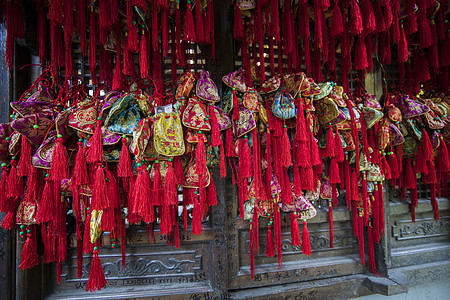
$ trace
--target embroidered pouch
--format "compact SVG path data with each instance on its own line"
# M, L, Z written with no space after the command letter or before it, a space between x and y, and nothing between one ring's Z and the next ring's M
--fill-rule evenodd
M243 70L241 68L240 70L230 73L224 76L223 76L222 80L228 87L233 88L242 93L246 93L247 87L244 78Z
M272 109L273 115L281 119L288 119L292 118L296 116L296 110L293 97L283 88L281 88L277 93L274 98L274 101L272 105Z
M219 102L220 100L220 96L219 96L217 87L213 81L210 77L208 71L201 71L199 79L197 80L196 89L196 96L204 100L212 102Z
M173 113L162 113L156 116L156 120L153 128L154 132L153 136L154 140L155 149L159 154L167 156L176 156L183 155L185 151L185 148L183 136L183 130L179 114Z
M182 118L183 125L189 128L197 130L207 131L211 131L211 126L209 121L207 117L206 107L198 100L194 98L190 98L188 104L183 113Z
M240 137L251 131L255 128L256 128L256 124L252 111L246 108L241 104L239 104L239 119L235 121L233 121L233 132L236 137Z
M195 81L195 77L193 73L189 72L185 72L180 78L180 82L177 87L176 92L175 99L179 101L187 99L189 99L189 96L194 86Z

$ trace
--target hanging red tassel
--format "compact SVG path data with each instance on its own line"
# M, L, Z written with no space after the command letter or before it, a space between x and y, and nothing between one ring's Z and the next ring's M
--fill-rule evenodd
M292 212L290 213L291 229L291 242L293 246L300 246L301 244L300 239L299 226L297 220L297 212Z
M73 69L72 62L72 37L74 28L73 19L73 0L64 0L64 35L65 57L65 82L71 79Z
M219 164L220 172L220 177L222 178L226 178L227 174L226 166L225 161L225 152L223 143L221 143L219 147L220 153L220 160Z
M101 165L102 164L99 164L96 171L95 176L94 186L92 190L92 192L91 209L96 210L102 210L106 209L110 207L108 199L108 193L107 189L105 173Z
M334 248L334 234L333 215L333 207L332 201L328 201L328 212L329 230L329 239L330 237L329 243L330 241L329 246L330 248Z
M199 137L197 147L195 153L196 170L196 174L201 175L205 174L207 172L206 165L205 145L204 141L202 137Z
M375 263L374 248L374 232L372 228L373 227L369 225L368 228L368 235L369 253L369 268L371 272L371 273L376 274L378 273L376 267Z
M155 164L153 166L154 170L153 185L152 191L153 195L153 204L156 205L163 205L164 203L164 199L163 186L160 172L159 168L159 162L155 160Z
M397 158L394 152L392 152L392 151L388 153L388 163L391 171L391 175L392 179L398 179L400 175L400 172L398 167Z
M89 141L90 145L89 152L87 156L87 162L90 163L102 162L103 160L103 151L101 135L102 135L101 126L102 128L102 123L101 119L96 121L98 122L97 123L96 128L92 136Z
M120 157L117 170L117 176L120 177L126 177L128 178L133 176L133 172L132 171L130 154L128 150L126 137L122 136L122 147L120 155Z
M161 7L161 29L162 33L161 34L162 48L162 52L163 58L166 58L168 54L169 46L169 24L168 13L168 9L167 7L163 7L162 9Z
M351 22L351 31L352 35L359 35L363 30L362 17L360 9L356 1L357 0L351 0L351 8L350 12Z
M382 160L382 164L383 172L385 176L386 179L392 179L392 176L391 169L388 163L385 155L383 155Z
M174 156L173 159L174 171L177 182L177 185L181 184L185 182L185 178L183 168L180 157L178 156Z
M364 221L363 212L358 209L358 226L359 226L358 230L359 236L358 235L359 249L360 261L363 266L365 266L365 258L364 239L364 224L363 226Z
M267 232L266 243L266 253L267 257L274 257L275 254L274 249L274 245L273 236L271 228L272 221L270 219L269 221Z
M344 152L341 138L340 137L337 127L336 126L335 139L334 137L335 143L335 157L337 161L337 162L342 163L344 160Z
M418 201L417 188L413 189L410 189L411 208L411 214L412 222L414 222L416 221L416 217L415 208L417 207L418 203Z
M443 173L445 172L449 172L450 170L450 163L448 149L446 144L442 136L441 135L440 145L438 154L437 158L438 162L438 170Z
M1 168L2 170L0 184L0 212L5 212L9 210L9 202L6 196L7 183L9 174L6 163L2 163L2 167Z
M335 144L336 144L331 124L328 128L327 137L327 144L324 153L324 157L334 157L335 155Z
M302 241L302 253L308 256L310 256L312 253L310 242L310 238L306 220L303 220L303 224Z
M339 183L341 183L339 168L337 160L335 157L333 157L330 164L329 179L330 183L334 184Z
M364 41L364 37L360 36L358 39L356 46L355 53L355 69L358 70L363 70L367 68L369 66L368 61L366 45Z
M54 189L54 181L50 180L50 178L46 176L45 180L45 184L43 192L42 197L39 202L39 208L36 214L36 221L39 223L55 222L55 199L53 191Z
M171 159L169 159L168 162L168 166L165 178L164 189L164 201L169 205L178 205L178 200L177 189L176 180L173 169Z
M311 158L311 165L315 166L317 165L321 165L322 163L322 161L319 154L319 150L317 142L314 137L314 135L311 131L310 134L310 140ZM328 146L328 143L327 144Z
M287 132L287 127L288 126L284 125L281 148L281 166L286 167L288 167L292 165L291 148L291 146Z
M439 208L436 197L436 185L435 183L431 183L429 186L429 187L431 194L431 203L433 210L434 218L436 221L440 219L439 214Z
M89 184L89 180L87 168L86 157L85 152L83 146L83 142L78 142L78 151L76 155L75 160L73 174L73 179L76 186L83 185Z
M101 265L101 264L98 253L99 253L98 247L98 243L97 242L95 246L93 249L93 257L90 270L89 279L86 287L86 291L95 292L93 291L99 290L99 291L106 285L107 281L106 282L104 271Z
M142 30L141 40L140 43L139 62L140 70L140 74L142 78L149 78L150 76L149 72L150 68L149 56L148 47L148 37L149 33Z
M31 151L32 151L30 142L26 137L22 135L21 138L21 150L19 162L18 166L17 171L18 176L28 176L31 172L32 168L31 163Z
M204 44L205 42L204 30L202 13L202 9L200 0L196 0L195 6L196 16L195 25L195 29L196 39L197 43Z
M210 120L211 124L211 146L216 147L217 147L222 144L222 140L221 139L217 117L213 109L213 107L211 104L209 111Z
M422 129L422 139L421 141L423 146L424 158L427 161L431 161L434 159L433 154L433 147L429 138L427 131L424 129Z
M92 84L95 85L97 84L96 65L96 59L97 51L96 46L98 39L98 20L97 15L94 11L94 7L92 5L91 7L90 16L89 37L90 35L89 50L89 69L91 76L92 80Z
M37 4L38 20L37 26L38 26L37 32L37 36L39 45L39 62L43 65L46 61L46 53L47 31L47 20L45 12L43 8L38 5ZM86 53L86 32L84 29L84 36L82 31L80 34L80 47L84 56ZM85 24L84 27L85 29Z
M116 58L116 63L114 72L113 77L112 86L112 90L120 91L125 89L124 76L123 77L121 58L121 47L116 47L117 51Z
M36 230L35 226L31 225L31 229L30 230L28 226L26 237L27 236L25 243L22 250L20 268L22 270L29 269L39 264L39 258L37 252Z
M17 161L12 159L11 163L11 167L10 172L8 177L6 195L7 198L15 198L23 196L24 190L23 182L22 178L17 175Z
M56 144L55 149L53 153L51 167L49 172L51 176L52 180L60 180L64 179L69 178L68 163L68 156L66 148L63 145L63 140L62 135L58 134L58 136L56 140Z
M217 193L215 184L213 178L211 178L210 184L207 188L207 202L209 207L217 205Z
M379 224L380 236L384 234L385 232L385 224L384 205L384 198L383 183L381 182L379 183L378 184L378 202L379 208L378 206L379 220Z
M343 19L341 10L339 6L339 1L334 2L336 3L332 11L331 21L330 32L330 36L332 37L336 37L341 35L344 30L343 23Z
M197 191L195 191L194 202L193 214L192 229L192 234L197 235L201 234L202 230L202 222L203 216L201 210L201 205L198 200L199 196Z
M193 16L191 8L191 4L188 0L185 17L184 32L183 40L184 40L189 43L195 43L197 40L196 36L194 23Z
M277 256L278 266L280 269L282 265L282 250L281 229L281 220L279 208L277 203L273 202L274 218L274 237L275 247L277 252Z
M252 176L252 160L250 150L248 143L248 139L245 135L244 138L239 140L239 176L244 177L242 178L247 178Z

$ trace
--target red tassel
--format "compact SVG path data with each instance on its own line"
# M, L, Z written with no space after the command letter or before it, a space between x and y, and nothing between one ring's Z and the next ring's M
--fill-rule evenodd
M437 157L438 161L438 166L439 172L443 172L442 173L450 171L450 163L448 149L446 144L442 137L441 138L439 150L439 153Z
M198 43L203 44L205 43L204 28L203 24L202 9L201 5L200 0L196 0L195 8L196 12L195 28L196 40Z
M11 167L10 172L8 177L6 195L7 198L15 198L23 196L24 190L23 182L22 178L17 175L17 161L12 159L11 163Z
M162 52L163 58L166 58L168 54L169 46L169 30L168 9L167 7L163 7L162 9L161 7L161 28L162 34L161 32L162 48Z
M436 221L440 219L439 214L439 209L436 197L436 185L435 183L431 183L429 186L431 194L431 203L433 210L434 218Z
M194 197L193 219L192 224L192 232L194 235L198 235L201 234L202 230L202 222L203 216L201 210L201 205L198 200L198 195L197 193Z
M242 178L247 178L252 176L252 170L251 166L252 164L252 160L250 150L248 143L248 140L245 136L244 138L239 140L239 176L244 177Z
M417 188L413 189L410 189L411 207L411 212L412 222L415 222L416 218L415 210L416 206L417 208L418 202Z
M365 21L364 24L365 33L371 33L375 31L376 29L376 21L374 11L371 3L370 0L363 0L361 4L361 12Z
M220 153L220 163L219 161L220 167L220 176L221 178L225 178L227 175L227 173L225 161L225 152L223 143L221 143L219 147Z
M299 226L297 220L297 214L296 212L292 212L290 213L291 227L291 242L293 246L300 246L301 244L300 239Z
M430 140L426 130L424 129L422 129L422 140L421 140L423 147L424 155L424 159L427 161L431 161L434 159L433 154L433 148Z
M351 3L351 9L350 13L351 17L351 31L352 35L358 35L363 31L362 18L361 12L356 0L352 0Z
M137 177L134 189L135 191L133 203L134 203L134 207L133 211L138 214L140 218L142 218L145 223L152 223L155 219L154 211L153 206L155 204L150 193L151 189L151 184L149 174L148 174L146 165L142 165L142 171L138 172L138 177ZM155 173L156 175L156 168Z
M294 166L293 169L293 178L294 194L297 196L303 195L302 192L302 186L299 172L298 167Z
M334 234L333 217L333 211L332 202L330 201L328 201L328 212L329 230L330 241L329 246L330 248L334 248Z
M330 183L334 184L339 183L341 182L339 168L337 160L334 156L331 160L329 175L329 179Z
M286 167L288 167L292 165L291 151L291 146L287 132L287 128L285 127L284 127L282 140L281 149L281 166Z
M277 203L273 202L274 214L274 239L276 251L277 251L277 255L278 267L281 268L282 264L282 251L281 230L281 220L279 208Z
M147 40L149 33L142 30L142 32L140 44L139 61L140 67L140 73L142 78L148 78L150 77L149 70L150 70L149 66L150 64L149 59L148 44L148 40Z
M368 205L369 203L367 186L366 173L363 173L362 186L363 196L363 205L364 221L367 226L368 222L368 213L369 215L368 208L369 207Z
M87 156L87 162L90 163L102 162L103 160L103 151L101 135L102 135L101 129L102 125L102 121L101 120L97 120L97 125L95 130L92 136L89 141L90 145L89 152Z
M244 38L244 26L242 23L242 16L240 8L239 10L239 5L240 4L236 3L234 9L234 16L233 35L234 39L239 40Z
M275 253L274 250L274 245L273 236L271 228L271 223L273 222L269 220L268 229L267 228L266 246L266 253L267 257L274 257Z
M157 160L153 166L154 170L155 170L153 180L153 185L152 194L153 192L154 205L163 205L164 201L163 187L162 182L161 176L159 168L159 164Z
M315 186L317 183L316 179L315 179L313 170L312 166L307 166L302 173L302 189L304 189L308 191L314 191L316 187Z
M374 233L372 229L372 226L369 225L368 230L368 234L369 252L369 268L371 272L371 273L376 274L378 273L375 265L374 246Z
M206 165L205 145L203 138L200 137L197 146L195 153L196 170L196 174L201 175L205 174L207 172Z
M86 287L86 291L95 292L93 291L99 290L99 291L106 285L107 281L106 282L104 271L101 265L101 263L98 254L99 252L98 247L98 243L97 243L93 250L93 257L91 265L89 279Z
M94 11L93 5L92 7L91 5L90 19L90 23L89 30L90 34L89 51L89 69L91 76L92 80L92 84L95 85L97 84L96 67L96 57L97 53L96 46L98 39L98 22L97 15Z
M180 157L178 156L174 156L176 157L173 157L174 170L175 176L177 180L177 184L181 184L185 182L185 178L183 168Z
M343 33L344 29L343 24L343 19L341 10L339 6L339 1L336 1L336 3L332 11L331 21L330 34L331 37L335 37L339 36Z
M324 152L324 157L334 157L335 155L335 139L333 133L332 127L330 126L329 126L327 134L327 143L326 148Z
M358 70L363 70L367 68L369 66L368 61L366 45L364 41L364 37L360 36L358 39L356 46L355 53L355 69Z
M117 176L120 177L128 177L126 178L132 177L133 173L132 171L130 154L128 150L127 143L127 139L123 137L122 138L122 148L121 150L119 162L117 170Z
M405 188L412 189L416 189L417 187L417 185L416 176L411 164L411 159L407 159L406 162L406 166L404 174L405 175L404 186Z
M210 184L207 188L207 199L208 205L209 207L217 205L217 196L216 187L213 178L211 178Z
M211 146L216 147L217 147L222 144L222 142L221 138L218 124L217 117L211 105L210 108L209 112L211 123Z
M45 180L45 185L43 190L42 197L39 202L39 208L36 214L36 221L39 223L55 222L55 199L53 191L54 189L54 182L47 177Z
M9 202L6 196L7 182L9 173L5 162L2 166L2 170L0 184L0 212L5 212L9 210Z
M101 165L99 164L96 171L95 176L94 186L92 190L92 192L91 209L96 210L101 210L105 209L110 208L110 206L108 202L108 197L107 195L108 193L106 185L106 179L104 171Z
M347 158L344 160L344 164L345 182L346 199L347 209L350 210L351 210L352 193L352 189L351 174L349 161L347 156Z
M386 155L383 155L382 160L383 173L384 173L386 179L392 179L392 175L390 166L389 165L385 156Z
M55 149L53 153L51 166L50 173L52 180L60 180L65 179L69 177L68 164L68 156L66 148L63 145L63 138L59 136L57 137Z
M344 160L344 152L343 148L342 141L339 134L338 130L336 127L335 140L335 157L337 161L337 162L342 163Z
M364 221L363 214L364 213L359 210L358 211L358 227L359 225L358 231L359 235L358 237L359 247L360 261L363 266L365 266L365 260L364 241L364 227L363 223Z
M45 12L43 8L38 5L37 4L38 20L37 24L38 28L37 31L37 35L39 46L39 60L41 64L44 64L46 60L46 45L47 39L46 41L47 35L47 20ZM86 35L84 30L84 35L83 37L83 32L80 32L80 47L83 46L82 50L82 52L84 48L83 56L84 55L86 54ZM84 43L81 42L84 41Z
M119 47L115 47L117 48L116 63L113 77L112 86L112 90L121 91L125 89L124 76L123 77L121 58L121 48Z
M176 180L173 169L171 160L169 160L168 163L168 167L165 178L164 189L164 201L169 205L178 205L178 200L177 189Z
M384 234L385 232L385 224L384 205L384 199L383 183L381 182L379 183L378 184L378 202L379 208L378 206L379 218L379 224L380 236Z
M225 153L226 157L235 157L236 155L235 151L233 138L233 134L231 129L226 130L225 141L226 146L225 149Z
M22 270L29 269L39 264L39 258L37 252L36 231L36 227L31 225L31 229L27 229L27 237L24 245L22 250L20 268Z
M388 163L391 171L391 175L392 179L398 179L400 175L400 171L398 167L397 158L394 152L390 152L388 155Z
M191 43L195 43L197 40L196 36L194 23L193 16L190 3L187 4L187 5L185 17L184 31L184 35L183 39L187 42Z
M74 169L73 174L74 182L76 186L82 185L86 185L89 183L89 179L87 169L86 157L82 142L78 142L78 151L75 158Z
M31 151L32 151L30 142L26 137L22 135L21 138L21 151L18 168L17 171L18 176L26 176L30 175L32 170L31 159Z
M319 154L319 150L318 145L314 137L314 135L311 131L310 136L310 140L311 158L311 165L315 166L317 165L321 165L322 163L322 161ZM328 146L328 143L327 144Z
M306 220L303 220L303 224L302 241L302 253L308 256L310 256L312 253L310 242L309 232L307 227L307 223Z
M403 22L400 26L400 39L397 45L398 61L400 63L404 63L408 61L408 42L406 39L405 30L403 27Z
M65 81L70 80L72 73L73 68L72 65L72 37L74 28L73 19L73 0L64 0L64 25L65 59Z

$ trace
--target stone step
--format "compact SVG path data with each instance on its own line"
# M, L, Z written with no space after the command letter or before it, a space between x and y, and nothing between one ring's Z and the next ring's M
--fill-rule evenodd
M440 242L442 243L437 242L435 243L426 243L422 245L405 247L392 249L391 255L392 259L392 268L397 268L415 265L419 265L433 262L450 260L450 243Z

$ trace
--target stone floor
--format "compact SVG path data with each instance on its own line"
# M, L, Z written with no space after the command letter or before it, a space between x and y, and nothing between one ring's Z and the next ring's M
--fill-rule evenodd
M351 299L366 300L376 300L380 299L401 300L439 300L450 299L450 278L442 278L442 281L435 282L423 285L412 287L408 287L408 291L405 293L390 296L386 296L378 294L354 298Z

